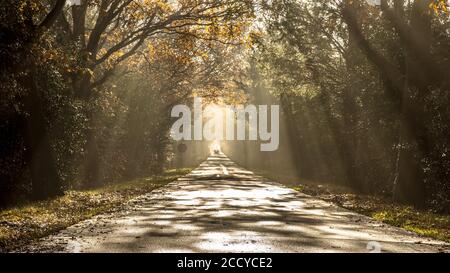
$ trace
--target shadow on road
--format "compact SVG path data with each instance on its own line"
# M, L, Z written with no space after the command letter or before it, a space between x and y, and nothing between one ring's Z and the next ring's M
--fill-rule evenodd
M271 182L240 167L223 155L217 155L210 158L189 175L150 195L144 197L136 201L134 210L119 216L105 216L73 227L52 238L64 241L65 251L74 252L367 252L368 243L374 241L380 244L382 251L393 252L438 251L437 242L428 241L429 245L425 244L424 240L405 231L377 223L368 218L334 206L326 202L296 192L277 183Z

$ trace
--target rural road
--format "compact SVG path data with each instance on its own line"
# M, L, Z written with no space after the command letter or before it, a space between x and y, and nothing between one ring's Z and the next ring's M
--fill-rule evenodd
M429 252L448 251L448 247L437 241L422 238L405 231L376 222L367 217L342 209L324 201L301 194L274 182L270 182L238 166L223 155L211 157L189 175L134 201L128 210L119 213L99 216L71 227L59 233L41 240L35 247L34 251L83 252L159 252L338 252L368 252L372 250L386 252Z

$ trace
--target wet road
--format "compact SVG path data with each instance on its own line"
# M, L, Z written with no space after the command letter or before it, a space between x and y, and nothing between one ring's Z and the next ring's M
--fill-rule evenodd
M367 252L371 251L394 252L435 252L448 250L448 246L443 246L441 242L421 238L406 231L379 223L369 218L337 207L326 202L296 192L277 183L270 182L240 167L223 155L211 157L189 175L134 201L130 209L120 213L99 216L71 227L53 236L43 239L37 246L38 251L85 252L326 252Z

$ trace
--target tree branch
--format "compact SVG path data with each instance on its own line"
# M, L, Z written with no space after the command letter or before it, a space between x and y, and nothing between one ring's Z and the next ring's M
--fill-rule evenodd
M55 4L51 10L41 23L38 26L38 30L40 31L44 31L49 28L54 24L57 19L59 15L62 11L66 3L66 0L57 0Z

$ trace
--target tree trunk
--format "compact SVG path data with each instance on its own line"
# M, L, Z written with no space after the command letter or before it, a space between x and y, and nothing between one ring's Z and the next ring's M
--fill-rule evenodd
M356 166L357 166L356 157L357 146L356 125L356 111L355 92L351 86L347 86L344 91L343 106L343 129L342 136L340 140L343 144L344 148L342 151L342 158L345 169L346 175L346 180L347 185L356 190L361 190L361 185L358 180ZM353 70L350 67L349 70Z
M416 61L417 56L411 52L407 52L406 61L406 87L403 91L401 125L400 131L401 139L398 162L398 177L394 191L394 196L397 201L409 203L413 204L418 207L424 207L426 198L426 191L424 183L424 172L421 161L429 151L427 136L426 132L413 132L404 124L413 123L418 124L418 128L425 128L426 118L426 112L422 105L422 98L427 92L428 86L432 84L424 81L422 75L429 72L423 70L419 62ZM421 37L420 41L416 40L416 46L425 54L429 55L431 44L431 19L429 15L428 1L424 0L416 0L413 5L411 21L411 28L415 33L414 37ZM407 108L415 109L416 115L413 121L406 113ZM411 88L417 88L419 96L414 96Z
M57 169L55 160L53 156L46 122L41 100L36 82L36 67L30 63L28 73L24 78L28 93L26 100L26 106L29 116L26 117L24 127L25 142L27 154L27 161L30 171L32 182L32 195L34 199L41 200L61 195L63 194L62 185Z
M100 157L97 140L96 138L95 129L89 128L87 132L86 152L84 168L84 185L89 188L94 188L100 185L101 181L100 176Z
M347 85L343 91L343 138L340 140L343 142L344 148L342 155L344 162L345 171L346 173L347 185L357 190L361 190L362 186L358 179L356 167L357 165L357 158L356 154L358 141L357 140L356 130L357 126L357 114L356 91L353 82L352 76L357 75L357 69L359 49L354 35L349 30L348 37L348 46L345 58L347 71L349 76ZM355 16L358 23L359 23L359 13L360 5L359 1L352 1L347 4Z
M289 144L289 146L292 152L292 159L294 162L295 170L296 174L299 178L314 179L314 169L312 166L310 158L308 158L308 152L305 144L300 132L298 123L298 119L295 118L291 104L291 99L284 94L280 100L282 105L284 121L287 123L287 129Z

